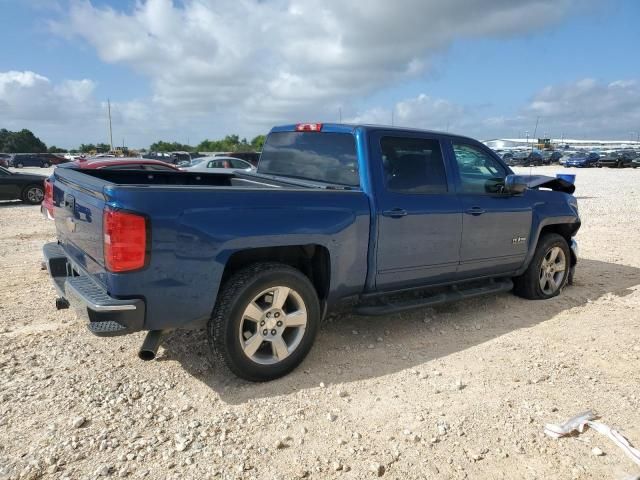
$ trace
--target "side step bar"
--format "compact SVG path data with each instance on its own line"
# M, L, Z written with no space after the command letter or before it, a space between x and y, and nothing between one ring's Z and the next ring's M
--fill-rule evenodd
M355 314L366 316L378 316L396 313L409 310L417 309L460 300L481 296L509 291L513 288L513 282L509 279L494 280L484 286L462 289L452 286L449 291L436 294L416 300L414 299L404 302L391 303L383 300L376 305L365 305L357 306L354 311Z

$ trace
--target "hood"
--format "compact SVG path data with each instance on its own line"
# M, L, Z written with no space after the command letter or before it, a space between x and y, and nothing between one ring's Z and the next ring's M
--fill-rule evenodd
M540 187L548 188L554 191L558 191L570 194L575 193L575 185L565 180L558 178L541 175L514 175L514 181L518 183L525 183L528 188L532 189Z
M12 172L14 178L26 181L43 181L48 177L43 175L35 174L28 174Z

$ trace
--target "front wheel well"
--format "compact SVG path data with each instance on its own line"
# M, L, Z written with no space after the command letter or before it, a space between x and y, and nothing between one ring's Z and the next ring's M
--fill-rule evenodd
M330 280L330 254L326 247L315 244L295 245L255 248L234 252L228 260L223 273L221 284L224 284L229 277L241 269L255 263L264 262L277 262L288 265L302 272L312 282L321 302L326 301L329 292Z
M538 244L544 236L553 233L560 235L564 238L568 245L571 245L571 241L572 237L575 233L579 227L579 225L573 224L553 224L544 226L541 230L538 239ZM571 262L574 266L576 262L572 251L571 258Z

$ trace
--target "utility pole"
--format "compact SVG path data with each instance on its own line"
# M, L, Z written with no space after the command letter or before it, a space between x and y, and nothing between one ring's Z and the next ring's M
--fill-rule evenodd
M113 151L113 146L112 127L111 115L110 104L110 99L108 99L108 115L109 125L110 145L110 150Z
M391 114L391 126L394 126L394 107L392 107Z
M342 110L340 106L339 108L339 122L341 125L342 121Z

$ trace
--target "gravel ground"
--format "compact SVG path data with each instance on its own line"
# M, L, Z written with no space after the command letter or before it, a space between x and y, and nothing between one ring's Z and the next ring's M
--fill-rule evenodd
M0 203L0 478L94 478L99 477L162 478L391 478L620 479L640 474L640 469L604 437L592 431L554 442L541 434L544 423L557 422L590 408L640 446L640 253L640 170L589 169L577 171L577 193L584 225L578 235L581 257L574 284L553 300L535 303L504 294L383 318L341 317L325 325L304 365L285 378L266 384L250 384L225 375L210 364L203 332L177 332L168 337L155 362L142 363L136 356L143 334L104 340L90 335L69 310L57 312L54 307L54 290L40 264L41 244L54 239L54 225L41 219L38 209L13 202ZM533 171L551 173L564 169L541 166Z

